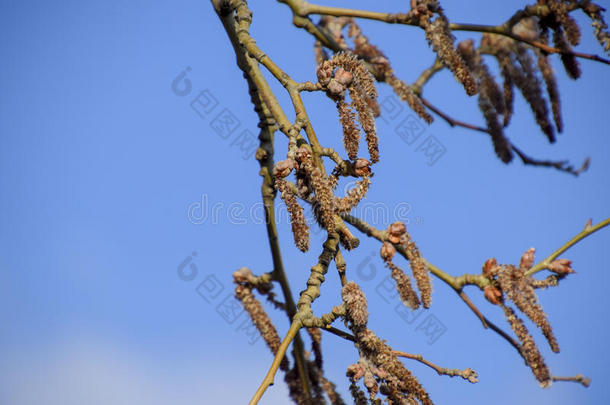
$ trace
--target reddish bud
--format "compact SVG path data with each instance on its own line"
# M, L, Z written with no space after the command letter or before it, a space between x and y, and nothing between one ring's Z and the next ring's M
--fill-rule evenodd
M300 162L304 161L309 155L310 157L310 152L306 147L302 146L296 150L295 155L296 160Z
M491 303L495 305L499 305L502 301L502 293L500 290L493 286L489 286L484 289L484 295L487 300Z
M344 86L349 86L351 83L353 79L353 75L349 72L345 70L341 67L339 67L336 71L334 76L335 80Z
M387 233L388 231L388 240L393 243L401 243L401 237L406 234L406 227L404 223L398 221L388 226Z
M547 267L547 269L554 272L558 274L567 274L572 273L575 271L570 267L571 265L571 260L565 259L557 259L550 263Z
M520 264L520 268L526 270L532 267L534 261L535 249L533 247L525 251L521 257Z
M290 159L285 159L287 160L283 160L276 163L273 169L273 174L275 177L279 177L283 178L289 175L292 170L294 166L294 162Z
M352 364L347 367L346 375L352 379L353 381L357 381L364 376L364 368L359 364Z
M250 269L246 267L242 267L233 273L233 277L236 282L242 282L240 283L247 282L251 277L252 279L252 273Z
M585 225L585 228L583 229L587 230L592 227L592 220L593 219L589 218Z
M384 261L391 261L394 256L396 252L395 248L392 244L388 242L384 242L384 243L381 248L380 253L381 256Z
M492 278L497 272L496 268L497 269L498 265L497 261L495 258L491 258L486 260L482 268L482 273L489 278Z
M327 93L332 96L339 96L346 90L345 86L336 80L335 79L331 79L327 87Z
M362 158L358 158L354 163L354 173L358 176L362 177L367 176L370 174L370 162L366 159Z

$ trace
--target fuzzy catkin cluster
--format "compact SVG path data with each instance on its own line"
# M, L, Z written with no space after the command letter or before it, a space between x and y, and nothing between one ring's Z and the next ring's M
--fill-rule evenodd
M472 95L476 94L477 90L476 82L463 59L456 50L454 46L455 39L449 27L449 23L437 1L433 0L418 0L418 5L417 12L420 26L424 29L427 41L432 47L434 51L445 66L451 70L457 81L461 83L468 95Z
M498 115L505 114L506 110L504 97L480 54L476 51L472 40L461 41L457 49L478 80L478 104L481 111L486 122L488 131L491 137L494 148L497 155L503 162L507 163L512 160L512 153L510 144L503 132L503 128Z
M272 353L276 355L282 342L273 323L260 302L252 292L253 286L247 282L243 282L243 278L241 278L243 271L239 270L234 275L234 282L236 283L235 292L235 296L241 303L243 307ZM280 366L285 371L288 367L288 363L285 357Z
M594 29L594 34L596 38L600 44L604 49L606 53L610 54L610 33L608 30L608 26L605 21L602 13L605 9L598 5L592 2L585 2L581 9L588 15L591 20L591 24Z
M579 45L581 33L577 23L569 14L569 10L566 3L561 0L538 0L539 4L548 6L550 13L538 19L539 34L540 38L543 43L548 43L549 30L553 31L553 42L555 47L563 51L560 56L562 62L567 73L571 78L576 79L580 77L581 73L580 67L576 58L571 52L571 45Z
M519 340L521 344L520 350L524 358L541 387L545 388L551 385L552 381L550 372L541 354L532 337L521 319L516 316L512 308L506 306L502 306L504 310L505 316L512 329Z
M476 52L480 54L491 54L497 59L503 79L504 119L504 126L508 125L513 112L513 88L516 87L520 91L533 113L538 125L551 143L555 141L555 128L559 133L563 130L560 108L560 101L554 74L547 57L540 52L536 50L537 64L533 60L532 53L528 48L510 39L504 38L490 34L484 34L479 48ZM542 85L539 75L540 74L544 80L553 113L555 127L550 122L548 103L543 94Z
M422 304L425 308L429 308L431 304L431 297L432 287L427 264L421 255L417 247L406 230L406 226L401 222L395 222L386 229L388 241L383 244L380 251L381 258L386 262L386 266L391 269L391 276L395 280L397 290L403 303L407 306L415 310ZM402 248L409 263L419 291L421 296L421 301L413 288L409 276L404 271L394 264L392 260L396 252L395 244Z
M348 155L352 160L357 157L360 135L360 131L355 121L356 116L361 127L365 134L365 138L367 143L371 162L375 163L379 160L378 141L375 120L375 112L371 104L376 104L377 92L373 78L361 61L356 58L352 53L342 52L334 55L332 59L323 61L318 67L317 74L319 83L325 88L328 95L336 101L340 119L343 129L343 141ZM351 101L349 105L345 100L345 93L347 89Z
M286 205L290 215L291 227L295 244L300 251L305 252L309 249L309 228L306 221L303 209L297 200L297 197L291 189L285 179L276 175L275 180L275 186Z
M380 399L376 397L378 393L385 395L388 403L393 404L411 403L418 404L433 404L428 395L415 377L404 366L386 343L377 337L374 332L367 328L368 315L366 298L356 283L350 281L342 289L343 302L346 307L346 317L350 322L350 327L354 334L360 355L360 359L357 364L350 365L347 370L347 375L351 381L350 391L355 403L368 403L365 395L355 383L362 379L368 392L371 403L381 403Z
M366 326L368 319L367 301L362 291L355 282L348 282L342 289L341 293L343 301L346 305L347 317L355 326L359 327Z
M506 303L507 300L512 301L518 309L530 319L541 330L553 352L559 352L559 346L547 317L539 302L535 289L556 286L558 279L572 272L570 260L558 259L550 263L547 268L556 273L545 280L536 280L531 275L527 275L527 271L533 267L535 255L535 248L529 248L521 257L519 266L509 265L499 265L494 257L489 259L483 265L482 274L490 280L490 286L486 287L484 291L485 298L493 304L501 306L510 325L520 342L520 349L521 353L537 379L543 387L550 385L551 381L550 373L536 344L523 322Z
M354 40L354 44L353 53L366 60L375 67L385 82L392 87L397 96L408 104L410 108L419 115L423 119L430 124L434 119L427 111L420 99L405 82L396 77L388 59L376 46L371 44L368 37L362 33L362 31L358 24L352 19L349 23L348 36Z

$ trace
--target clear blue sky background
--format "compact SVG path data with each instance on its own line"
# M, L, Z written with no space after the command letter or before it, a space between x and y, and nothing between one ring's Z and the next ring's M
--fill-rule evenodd
M231 272L244 265L258 273L271 270L271 261L260 216L258 163L249 155L245 160L236 139L245 128L255 133L257 122L227 39L208 1L143 2L25 1L2 1L0 11L0 291L0 403L10 405L75 404L244 404L258 385L272 358L261 340L252 342L240 327L246 315L225 320L217 308L231 292ZM501 263L516 263L524 250L534 245L541 259L581 229L590 216L596 222L610 215L609 67L583 60L583 79L569 81L555 58L565 117L565 132L552 147L545 141L521 97L517 97L516 115L507 133L514 142L533 156L582 162L587 155L593 160L589 171L577 178L548 169L525 167L516 161L507 166L496 159L486 135L450 128L439 120L425 129L418 142L408 146L394 129L411 113L405 109L395 120L379 121L381 160L366 202L372 207L386 201L388 217L375 220L381 228L399 216L406 220L425 257L451 274L478 272L485 259L494 255ZM589 390L572 383L557 383L547 390L540 389L516 352L492 332L484 330L455 294L435 279L433 308L408 324L394 310L397 301L377 292L388 272L372 254L380 245L362 237L362 247L346 256L349 278L359 281L370 300L371 327L398 349L420 354L446 367L475 368L481 377L477 385L441 376L418 364L408 363L438 404L496 403L608 404L608 274L610 230L604 230L568 252L578 273L540 296L561 344L561 355L552 354L538 331L534 334L555 375L585 374L594 380ZM252 31L261 47L297 81L315 80L311 37L292 26L286 5L252 0L255 12ZM420 29L363 22L364 31L388 54L400 76L410 82L434 60ZM482 123L475 99L468 99L448 73L442 73L425 89L427 98L453 115L474 123ZM444 1L447 14L455 22L502 23L523 2ZM319 250L322 233L313 236L311 253L302 254L294 248L284 214L280 228L287 270L295 292L300 291ZM332 103L319 94L304 96L319 136L325 145L339 145L340 130ZM358 359L354 347L325 334L326 372L346 393L345 367ZM224 140L213 130L212 119L225 108L239 120L239 127ZM326 1L331 4L391 11L404 10L406 1ZM337 277L331 268L323 297L314 307L319 314L339 302ZM433 135L447 152L431 167L417 145ZM446 330L433 344L418 326L431 313ZM286 390L280 378L264 397L263 404L286 404ZM188 66L191 92L181 97L172 90L172 81ZM478 291L468 290L487 315L508 329L498 309L486 303ZM201 116L189 105L203 90L206 100L216 100L215 109ZM600 52L587 21L583 21L583 51ZM285 332L288 320L276 313L278 327ZM177 268L183 263L183 275L193 274L191 281L178 278ZM381 101L392 95L386 86L380 86ZM278 136L278 154L285 151L285 141Z

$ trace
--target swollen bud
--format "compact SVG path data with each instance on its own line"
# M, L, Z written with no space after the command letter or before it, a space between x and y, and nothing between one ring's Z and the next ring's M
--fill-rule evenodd
M502 301L502 293L500 290L493 286L489 286L484 289L484 295L486 299L490 302L495 305L499 305Z
M384 243L381 248L380 253L381 256L384 261L391 261L393 258L396 252L395 248L392 244L388 242L384 242Z
M294 166L294 161L291 160L293 159L285 159L287 160L283 160L276 163L273 169L273 176L275 177L279 177L283 178L289 175L292 170Z
M526 270L532 267L534 261L535 249L533 247L525 251L521 257L520 264L520 268Z
M491 258L486 260L482 268L482 272L485 276L489 278L493 278L497 273L498 264L496 259L495 258Z

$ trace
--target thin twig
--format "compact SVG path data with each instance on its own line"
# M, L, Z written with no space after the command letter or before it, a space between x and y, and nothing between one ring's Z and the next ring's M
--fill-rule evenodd
M592 379L581 374L578 374L578 375L570 377L566 377L554 376L552 378L553 381L569 381L576 382L581 384L585 387L589 387L591 380Z
M609 225L610 225L610 218L608 218L593 226L588 226L582 231L575 236L550 255L535 265L530 268L525 274L526 277L534 274L546 268L553 261L559 256L571 247L583 239L601 229Z
M472 383L478 382L477 375L476 371L469 368L463 370L457 369L451 369L443 367L438 366L431 362L427 360L420 354L412 354L400 351L394 350L392 352L397 356L411 359L416 360L424 364L433 369L440 375L446 375L451 377L458 376Z
M301 327L301 323L297 321L293 321L287 333L278 350L278 352L274 359L270 368L263 381L260 385L248 405L256 405L261 398L268 386L273 384L274 377L287 350L289 346Z

